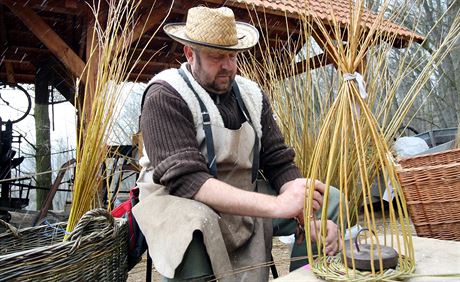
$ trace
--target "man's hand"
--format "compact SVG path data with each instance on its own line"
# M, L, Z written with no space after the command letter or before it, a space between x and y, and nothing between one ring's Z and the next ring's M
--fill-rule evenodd
M302 221L305 198L309 196L308 191L306 188L311 182L304 178L296 179L286 183L280 188L280 195L274 196L264 194L256 192L251 192L236 188L217 179L209 178L202 186L199 190L192 198L196 200L208 205L217 211L237 215L271 218L292 218L297 217ZM313 210L316 211L321 208L323 199L322 195L325 185L318 181L315 181L315 191L313 195Z
M282 214L280 217L286 218L290 218L297 217L303 225L303 217L304 201L308 196L308 192L306 189L307 185L311 185L311 181L304 178L299 178L292 181L286 183L282 186L280 190L280 194L277 198L278 208ZM313 194L313 211L316 212L321 208L323 201L322 193L324 193L325 185L319 181L315 180L315 190Z
M331 256L335 255L340 248L340 242L338 236L338 228L336 224L332 221L328 219L326 226L326 239L325 246L323 246L323 250L326 255ZM321 226L321 220L311 220L310 222L311 238L310 238L313 242L318 240L319 233Z

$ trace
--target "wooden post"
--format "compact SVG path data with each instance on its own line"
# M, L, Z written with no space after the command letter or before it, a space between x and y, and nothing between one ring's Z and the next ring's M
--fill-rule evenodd
M36 164L36 171L38 175L36 177L36 187L50 188L52 183L51 164L50 124L48 106L49 95L48 86L48 70L46 66L41 66L37 68L35 79L35 105L34 109L36 138L36 152L35 156ZM40 209L49 192L48 190L37 189L36 192L37 197L36 198L37 209ZM52 203L50 208L52 209Z
M9 45L8 42L7 33L6 28L4 22L4 15L3 6L0 6L0 43L2 47L1 50L2 53L6 51L7 50ZM5 61L4 63L6 72L7 80L7 82L11 84L15 84L16 83L14 75L14 71L12 63L9 61Z

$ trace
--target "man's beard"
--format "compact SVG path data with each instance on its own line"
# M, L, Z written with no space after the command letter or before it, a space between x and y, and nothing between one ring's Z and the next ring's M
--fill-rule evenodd
M198 69L195 78L200 84L203 88L210 92L218 94L222 94L226 93L230 90L236 76L231 74L233 73L226 71L222 71L212 79L207 79L208 77L206 73L205 74L201 68L199 71ZM224 83L218 83L219 76L225 76L229 77L228 82Z
M227 71L223 71L218 74L212 82L205 85L205 88L207 88L213 92L218 93L227 93L230 89L234 81L235 77L232 73ZM229 77L229 78L228 82L224 84L222 83L218 83L219 76L225 76Z

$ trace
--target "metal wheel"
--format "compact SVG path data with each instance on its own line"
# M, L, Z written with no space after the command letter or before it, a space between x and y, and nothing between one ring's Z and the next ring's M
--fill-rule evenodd
M26 118L30 112L32 105L31 97L27 91L23 87L18 84L9 84L4 82L0 82L0 110L1 116L0 116L2 124L6 123L7 121L11 121L12 124L19 122Z

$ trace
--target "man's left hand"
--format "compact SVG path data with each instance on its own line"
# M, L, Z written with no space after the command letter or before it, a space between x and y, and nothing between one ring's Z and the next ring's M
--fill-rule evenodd
M335 255L340 248L340 245L338 229L337 225L332 221L331 220L327 220L326 227L326 233L327 231L325 246L323 246L323 250L326 255L331 256ZM319 220L315 220L317 221L312 220L310 223L311 233L311 239L316 241L320 238L318 238L318 234L316 232L320 230L321 226L321 221ZM315 225L316 223L316 227L315 229Z
M323 247L324 253L329 256L333 256L339 251L341 246L339 238L338 228L336 224L332 221L328 220L326 224L327 233L326 238L326 243ZM317 241L318 237L317 231L319 232L321 225L321 220L311 220L310 223L311 236L310 240ZM296 230L296 244L300 244L303 240L305 236L300 233L304 233L303 227L299 225Z

